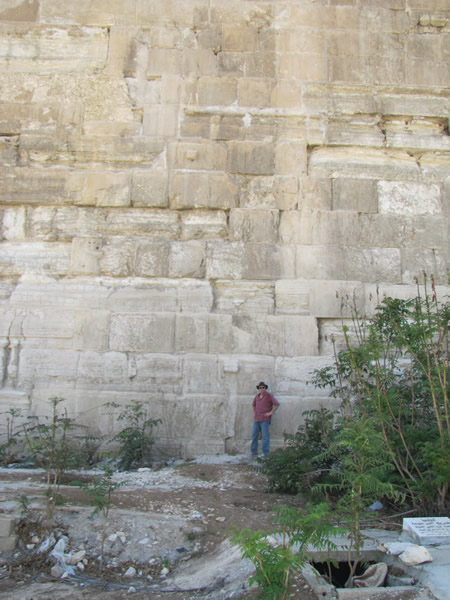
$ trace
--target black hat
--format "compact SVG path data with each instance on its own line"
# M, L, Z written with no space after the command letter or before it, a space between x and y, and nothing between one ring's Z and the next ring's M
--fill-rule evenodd
M256 387L258 389L263 386L266 390L268 389L268 385L266 384L262 381L258 383Z

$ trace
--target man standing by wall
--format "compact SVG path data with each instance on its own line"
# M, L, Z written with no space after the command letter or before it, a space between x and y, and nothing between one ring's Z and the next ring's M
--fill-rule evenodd
M262 381L257 385L258 393L254 398L252 403L254 415L254 420L252 433L251 450L251 455L256 456L258 453L258 440L260 432L262 436L262 452L259 456L261 459L269 453L270 445L270 428L271 418L274 413L279 407L279 403L275 397L267 391L269 387Z

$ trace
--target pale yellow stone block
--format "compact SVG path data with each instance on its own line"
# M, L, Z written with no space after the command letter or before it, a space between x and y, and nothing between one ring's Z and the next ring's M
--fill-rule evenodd
M136 245L136 252L134 274L139 277L164 277L168 275L168 269L170 245L164 240L139 240Z
M242 278L243 272L245 267L244 244L236 242L212 241L208 243L208 250L206 268L206 275L207 279L225 279L238 280Z
M195 48L191 49L186 49L183 51L182 62L182 71L183 75L188 77L201 76L211 76L216 75L218 70L217 63L217 58L213 51L208 49L200 49Z
M132 206L139 207L163 208L168 206L168 194L167 189L168 185L167 178L168 180L167 172L161 169L155 170L136 171L132 174L131 195L131 202Z
M182 53L180 50L171 48L153 48L149 50L147 70L147 76L149 77L166 74L180 74L182 65Z
M319 332L317 318L310 316L285 316L280 318L284 321L284 349L283 356L291 357L304 356L314 356L319 354Z
M144 135L159 137L172 137L176 136L178 128L178 117L179 107L176 105L162 104L164 105L148 105L144 107L143 128Z
M258 36L258 31L254 28L246 26L238 26L225 24L223 27L222 39L223 49L226 51L239 52L253 52L257 50Z
M208 314L183 314L175 315L175 352L187 352L204 353L208 351Z
M282 54L279 59L279 73L282 78L311 81L327 81L327 65L325 56L320 54L307 53L301 54Z
M312 312L310 308L310 303L311 283L309 282L292 279L293 280L277 280L275 283L275 301L276 313L281 315L286 314L308 315Z
M376 213L378 209L376 182L373 180L337 178L332 180L332 204L333 210L352 210L363 213Z
M286 142L277 144L275 151L275 168L277 174L286 175L294 175L301 176L306 174L307 170L307 152L306 143L304 141L296 143L292 143Z
M239 185L227 174L217 173L213 173L209 176L210 186L209 206L212 208L228 209L236 207L239 201Z
M183 212L181 215L181 239L187 240L196 239L226 239L228 236L228 229L226 213L222 211L211 211L200 210L196 211Z
M280 31L277 40L277 48L280 53L298 53L302 54L307 53L314 53L321 54L324 50L324 35L319 31L312 30L307 27L300 27L300 26L294 29L284 29Z
M301 96L301 87L297 81L282 80L277 82L271 91L270 98L270 105L277 108L297 108L300 106Z
M249 77L254 77L275 78L277 75L277 66L278 58L276 52L257 52L253 53L245 54L245 75Z
M342 57L343 56L359 56L361 52L360 34L358 29L357 31L326 31L325 40L328 54L332 56Z
M274 286L272 282L222 281L216 281L214 286L216 310L220 313L237 314L273 314L274 310Z
M210 191L209 173L205 173L191 172L193 173L177 172L172 175L170 182L170 188L169 192L170 206L172 209L201 208L205 208L209 207Z
M106 217L99 227L102 233L109 236L120 235L147 235L151 234L153 238L159 238L176 239L179 232L179 215L174 212L166 210L149 210L135 208L126 210L116 211L112 210L107 212Z
M258 78L253 79L247 78L249 79L240 79L238 91L239 99L239 106L251 106L259 108L265 108L270 106L270 96L272 85L270 81L265 80Z
M261 142L248 142L232 141L229 145L229 151L228 156L227 169L230 173L256 175L269 175L274 173L275 167L275 162L274 149L272 144Z
M130 192L131 176L127 173L118 173L102 171L89 171L86 178L84 193L87 199L87 204L94 204L100 207L109 207L130 206Z
M230 239L234 241L275 243L278 238L278 233L279 211L273 210L268 210L244 209L236 208L230 210Z
M57 0L46 0L40 4L40 21L46 23L65 22L86 25L97 25L102 26L119 24L126 25L136 25L136 0L96 0L94 5L88 0L80 0L77 2L68 4Z
M198 103L201 105L223 106L229 105L237 100L237 83L235 78L225 77L201 77L198 82Z
M111 315L110 334L110 350L122 352L132 351L145 352L156 352L160 353L173 352L174 324L174 315L167 313L148 314L142 315L136 314L132 315L119 313Z
M73 275L98 275L100 272L100 261L102 253L102 243L100 239L83 237L74 237L72 241L71 255L70 272Z
M296 250L294 246L282 246L273 244L253 243L244 244L243 269L242 275L245 279L254 280L275 280L279 278L291 278L295 277L296 262Z
M171 167L176 169L199 170L224 171L226 166L227 150L225 145L217 142L213 142L203 141L202 143L196 142L183 141L175 143L169 145L169 159Z
M205 275L206 247L205 242L194 240L183 242L173 242L170 247L169 268L169 277L173 278L203 278Z

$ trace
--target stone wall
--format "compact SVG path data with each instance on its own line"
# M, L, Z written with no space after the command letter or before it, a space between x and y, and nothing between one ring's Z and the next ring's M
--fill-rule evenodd
M90 425L93 432L111 433L115 421L103 404L151 399L153 417L163 419L157 431L159 449L185 455L247 450L252 417L250 405L257 381L265 379L282 404L272 426L274 445L282 443L282 433L296 431L303 411L330 402L327 392L308 385L311 371L330 362L334 335L339 346L341 321L349 318L352 301L362 313L371 314L379 296L410 297L416 293L415 278L433 274L441 296L448 292L448 226L450 183L449 93L450 9L448 0L81 0L0 0L0 382L0 405L42 414L50 396L65 397L71 414Z

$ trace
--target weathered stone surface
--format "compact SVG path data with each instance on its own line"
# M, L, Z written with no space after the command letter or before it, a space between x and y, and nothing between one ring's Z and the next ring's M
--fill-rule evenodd
M450 213L450 149L448 132L449 28L447 0L326 1L170 0L27 1L4 0L0 9L0 377L0 405L20 406L36 415L51 393L66 398L71 409L100 435L114 430L114 416L103 414L100 405L113 401L123 406L132 399L150 400L153 415L164 420L156 436L161 449L182 454L247 450L252 418L250 406L257 381L265 379L282 404L272 426L274 446L282 444L284 431L295 433L304 410L337 403L308 383L313 369L331 363L334 347L343 348L342 323L350 323L353 309L371 316L380 297L410 298L416 294L416 282L433 276L439 298L448 296L448 217Z

